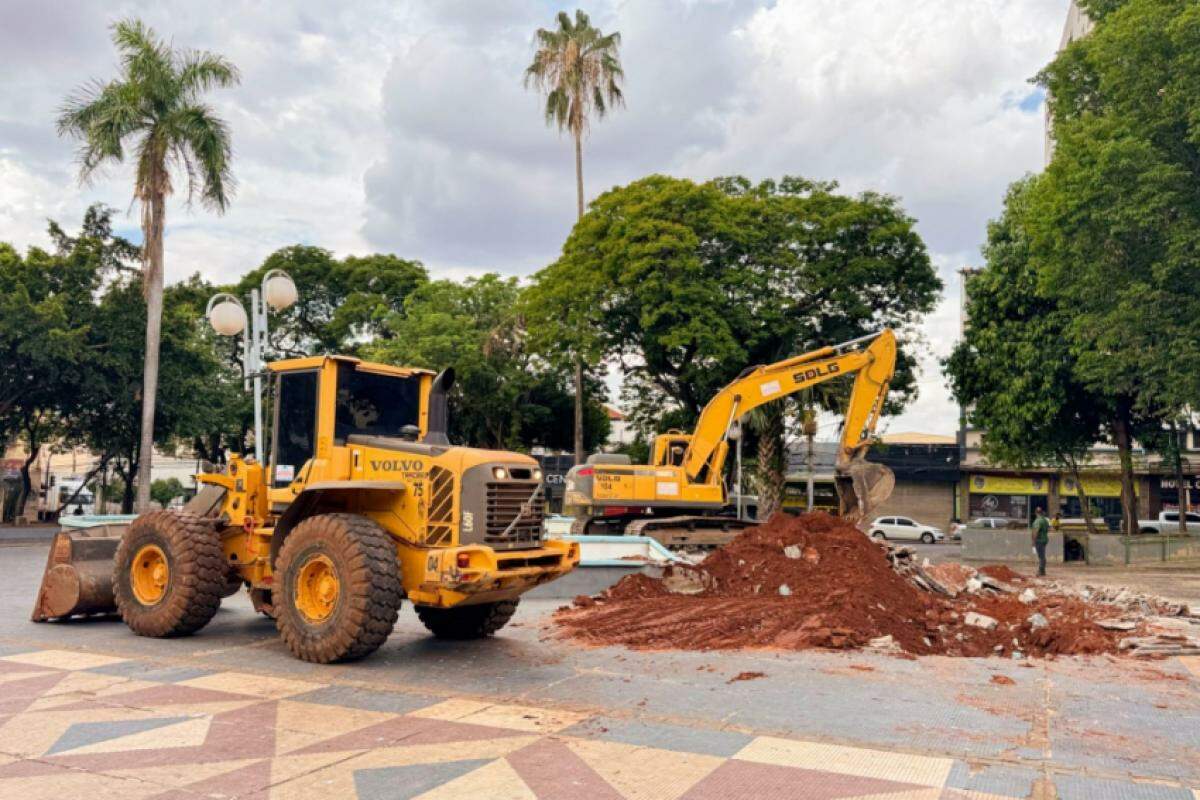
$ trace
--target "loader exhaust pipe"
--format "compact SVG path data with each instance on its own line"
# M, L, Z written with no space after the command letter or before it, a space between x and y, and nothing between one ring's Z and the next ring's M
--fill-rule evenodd
M428 403L427 431L423 439L424 443L435 445L446 445L450 443L447 435L448 423L448 393L455 380L455 373L453 368L445 368L434 379L431 386Z

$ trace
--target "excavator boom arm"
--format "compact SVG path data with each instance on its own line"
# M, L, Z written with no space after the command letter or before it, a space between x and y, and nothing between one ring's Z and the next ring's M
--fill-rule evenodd
M702 411L684 459L684 470L690 480L720 481L718 465L712 462L734 421L760 406L829 380L851 374L855 376L838 455L838 468L844 467L864 449L878 421L895 368L896 344L893 331L886 329L877 335L818 350L769 365L749 369L715 396ZM869 344L858 350L859 345L869 340Z

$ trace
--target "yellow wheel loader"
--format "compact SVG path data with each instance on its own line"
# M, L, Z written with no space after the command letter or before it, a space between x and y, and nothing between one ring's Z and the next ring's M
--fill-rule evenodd
M571 469L566 476L564 512L573 515L572 534L646 534L669 546L713 546L726 543L742 528L755 523L724 515L728 503L724 474L730 432L735 422L754 409L825 381L851 375L854 379L837 457L836 478L842 515L857 522L891 495L895 477L887 467L864 460L895 372L896 344L894 333L886 329L878 333L767 365L748 368L706 404L692 433L670 431L655 438L650 465L633 465L626 456L598 454Z
M296 657L319 663L352 660L374 652L389 636L405 597L434 636L459 639L489 636L509 621L523 592L569 572L579 561L578 544L542 539L542 475L536 460L522 454L454 446L447 440L447 393L454 375L364 362L354 358L329 356L287 360L267 365L274 402L267 465L234 455L223 472L197 476L202 489L182 511L152 511L127 525L57 534L32 618L39 621L78 615L117 612L138 635L162 637L194 634L214 616L221 599L246 586L256 609L275 619L281 637Z

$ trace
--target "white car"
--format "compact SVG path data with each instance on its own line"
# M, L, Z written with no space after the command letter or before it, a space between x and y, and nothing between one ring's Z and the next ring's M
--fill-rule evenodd
M869 528L870 535L877 539L887 539L921 541L930 544L941 542L946 538L944 532L933 526L924 525L906 517L889 516L877 518Z
M1162 511L1156 520L1138 520L1138 527L1139 533L1148 534L1173 534L1178 531L1179 521L1179 511ZM1186 516L1185 526L1189 534L1200 533L1200 513L1190 512Z

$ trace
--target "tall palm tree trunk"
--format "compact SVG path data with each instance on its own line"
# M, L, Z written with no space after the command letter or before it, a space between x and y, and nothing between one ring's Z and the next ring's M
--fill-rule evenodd
M782 404L776 403L767 405L761 408L757 454L758 516L759 520L767 520L781 509L784 492L785 480L786 456L784 438L784 413Z
M574 407L574 457L576 465L584 462L583 407L583 369L582 358L578 353L575 360L574 379L575 398ZM581 132L576 131L574 136L577 198L577 218L581 219L584 214L584 196L582 170L582 155Z
M165 211L165 197L161 191L154 191L149 199L148 210L143 216L143 225L145 256L145 289L147 309L142 407L136 505L138 512L148 510L151 500L152 464L163 298L163 234Z

